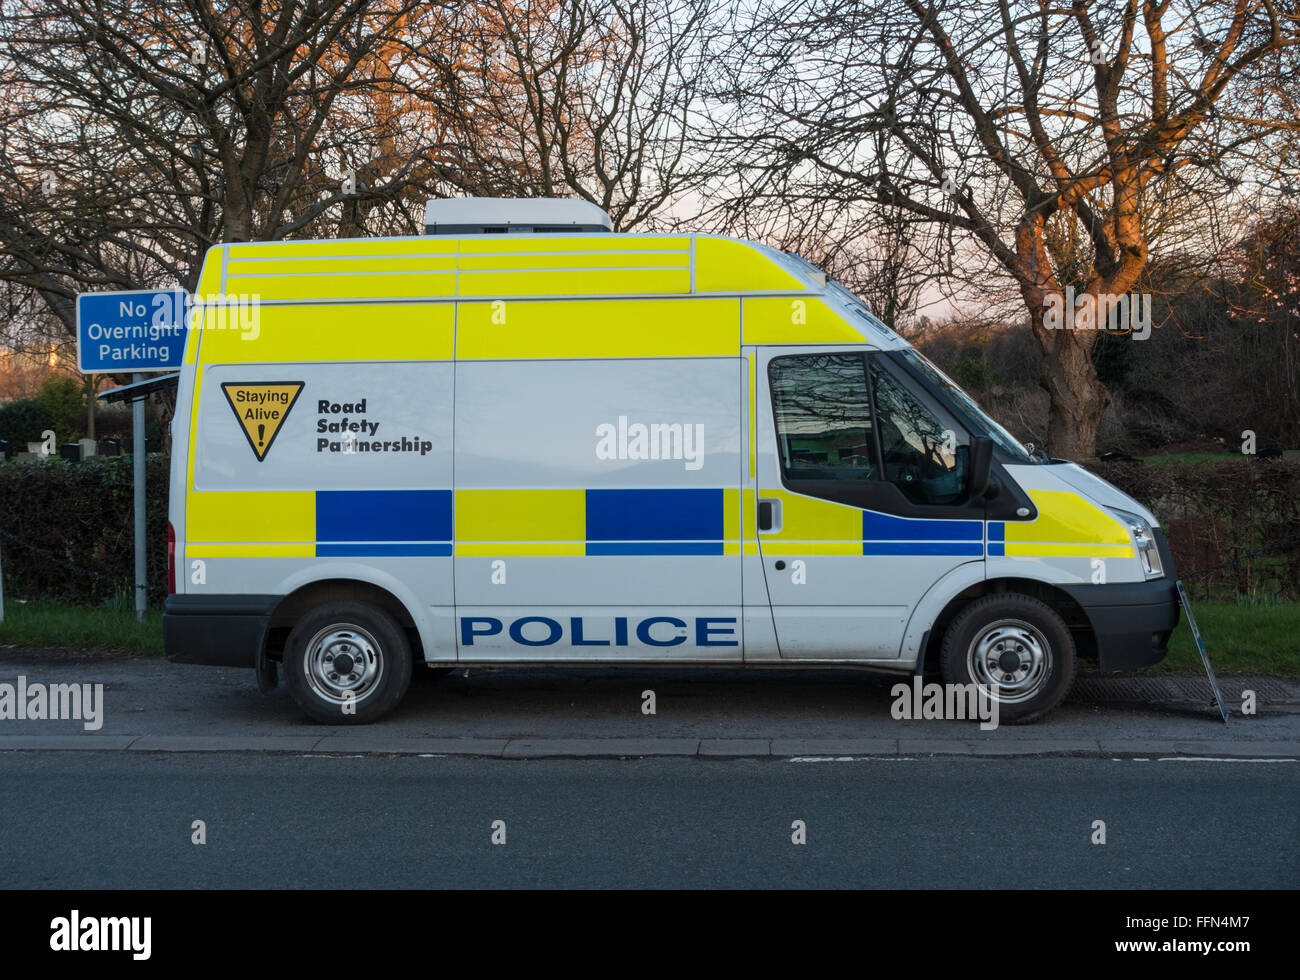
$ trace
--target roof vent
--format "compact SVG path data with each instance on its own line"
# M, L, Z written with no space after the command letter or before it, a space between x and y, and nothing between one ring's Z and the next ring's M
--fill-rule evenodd
M586 233L611 231L612 221L602 209L587 201L571 199L541 198L492 198L475 197L428 200L425 213L425 230L427 235L454 235L528 233Z

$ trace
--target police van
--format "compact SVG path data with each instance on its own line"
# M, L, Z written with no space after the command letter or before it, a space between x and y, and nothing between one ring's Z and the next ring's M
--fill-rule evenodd
M1082 657L1109 671L1159 662L1179 615L1170 552L1151 512L1083 467L1025 448L858 299L804 260L758 244L712 235L616 234L599 208L575 201L467 199L429 203L424 237L227 244L207 251L176 399L170 489L170 594L164 613L165 649L173 661L253 668L263 690L283 679L302 710L321 723L373 722L401 700L415 666L577 665L859 667L902 674L929 672L992 692L1004 721L1036 719L1064 699Z

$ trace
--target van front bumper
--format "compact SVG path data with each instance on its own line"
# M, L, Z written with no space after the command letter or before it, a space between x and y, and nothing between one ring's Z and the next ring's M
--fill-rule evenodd
M1082 607L1091 625L1096 642L1100 671L1136 669L1154 664L1166 657L1170 635L1179 622L1180 608L1175 581L1171 576L1140 583L1063 586L1064 590Z
M165 601L163 617L164 653L172 662L232 667L255 668L264 643L273 611L282 597L273 595L188 595L172 594Z

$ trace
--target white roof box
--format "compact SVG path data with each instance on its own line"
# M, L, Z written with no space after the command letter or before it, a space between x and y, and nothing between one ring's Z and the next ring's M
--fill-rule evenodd
M479 234L609 232L612 227L611 219L601 208L584 200L549 198L497 198L471 197L428 200L425 213L425 230L427 235L456 235Z

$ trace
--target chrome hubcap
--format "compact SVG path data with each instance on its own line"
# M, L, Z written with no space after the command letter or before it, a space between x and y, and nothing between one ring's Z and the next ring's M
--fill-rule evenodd
M338 704L359 701L371 694L383 675L383 662L379 645L369 633L358 627L345 624L335 624L320 630L307 645L304 657L304 673L313 692L322 699Z
M1051 647L1038 629L1029 623L1018 620L999 620L980 631L971 643L968 653L968 668L971 677L1002 703L1018 703L1028 700L1038 693L1050 675L1052 660Z

